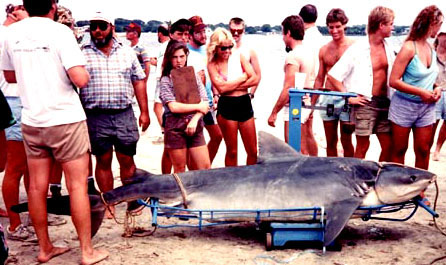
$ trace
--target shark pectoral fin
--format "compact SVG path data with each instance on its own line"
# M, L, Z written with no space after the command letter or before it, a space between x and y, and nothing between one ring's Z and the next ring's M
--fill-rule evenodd
M51 214L62 215L71 215L70 208L69 196L65 195L66 196L62 196L54 198L48 198L47 201L47 212ZM17 213L27 212L29 211L28 207L28 203L20 203L22 204L15 205L11 207L12 211L16 212Z
M324 246L328 246L333 242L343 229L348 221L351 217L355 210L361 205L362 198L358 198L354 197L356 198L351 198L337 203L332 205L327 206L326 211L326 226L324 238Z

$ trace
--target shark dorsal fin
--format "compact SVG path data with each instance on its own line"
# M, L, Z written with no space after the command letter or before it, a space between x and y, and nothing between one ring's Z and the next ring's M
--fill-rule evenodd
M274 136L273 135L263 131L259 131L259 149L258 164L264 164L269 162L282 161L287 160L287 158L294 160L302 156L301 154L294 150L291 146L287 144L283 141Z

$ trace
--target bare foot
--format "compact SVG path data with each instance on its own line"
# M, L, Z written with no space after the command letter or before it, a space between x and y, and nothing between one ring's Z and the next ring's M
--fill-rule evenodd
M439 161L439 152L435 151L433 155L433 156L432 160L435 161Z
M41 251L38 257L38 262L41 263L45 263L55 257L63 254L69 251L70 249L67 247L53 247L51 251L48 253L42 253Z
M1 208L0 209L0 217L8 217L8 215L7 211Z
M113 219L114 217L115 211L115 207L113 206L108 206L106 209L105 213L105 217L108 219Z
M81 264L84 265L89 265L96 264L104 260L109 256L109 252L107 250L101 249L94 249L92 253L90 254L85 254L83 255Z

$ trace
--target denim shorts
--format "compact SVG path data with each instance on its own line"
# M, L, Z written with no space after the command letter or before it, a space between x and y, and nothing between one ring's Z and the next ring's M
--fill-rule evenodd
M331 121L338 120L347 122L350 121L350 113L343 110L345 103L345 99L341 97L331 96L324 96L323 95L320 106L325 107L329 104L333 104L335 109L332 116L328 116L326 110L319 110L322 121Z
M92 154L97 155L103 155L109 150L114 147L115 151L128 156L134 156L136 153L136 148L139 137L139 133L135 116L131 106L122 110L86 110L89 135L91 144Z
M435 108L436 116L436 120L437 120L441 119L446 120L446 101L445 99L446 95L446 91L443 91L441 95L441 99L436 103Z
M5 129L5 133L7 141L23 141L23 139L21 127L21 114L23 106L22 106L21 102L20 97L6 97L6 99L9 105L13 115L16 120L16 123L10 127Z
M418 127L416 128L425 127L434 124L436 120L435 113L435 103L429 104L422 102L414 102L402 97L395 93L392 98L389 111L389 119L396 124L402 127L408 128L411 127Z

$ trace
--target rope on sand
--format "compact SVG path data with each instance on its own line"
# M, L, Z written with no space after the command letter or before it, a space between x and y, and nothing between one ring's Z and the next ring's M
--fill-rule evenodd
M439 189L437 181L435 181L436 193L435 199L434 202L434 206L433 210L436 211L436 208L439 195ZM435 228L443 235L446 236L446 232L439 227L436 221L436 219L437 218L433 217L433 220ZM446 256L441 256L443 257L439 257L433 260L430 264L431 265L439 261L446 259Z

